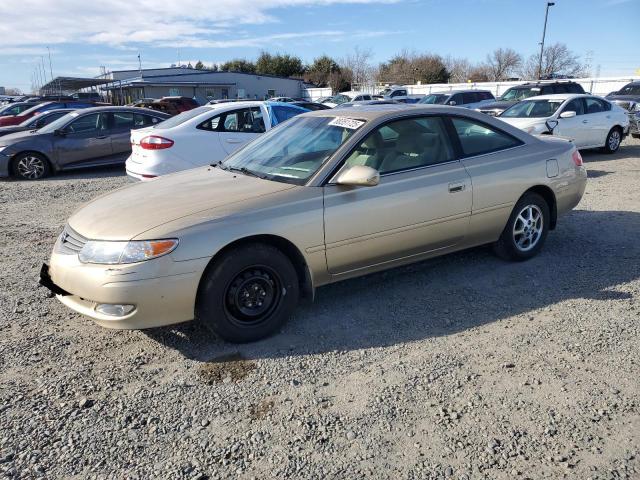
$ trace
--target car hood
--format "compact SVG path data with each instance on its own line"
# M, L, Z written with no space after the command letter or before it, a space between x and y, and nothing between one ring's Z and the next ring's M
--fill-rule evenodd
M0 136L4 136L18 132L30 131L30 127L14 126L8 126L6 127L0 127Z
M490 102L482 104L479 108L486 110L499 109L503 110L513 105L518 102L512 101L492 101L494 102Z
M31 138L37 137L41 137L49 134L40 132L36 130L31 129L8 134L9 135L4 135L0 141L1 145L9 146ZM11 128L10 126L6 128Z
M161 177L151 181L133 184L99 197L77 210L70 218L68 222L71 228L87 238L105 240L129 240L149 230L175 220L200 212L223 208L225 215L245 208L247 202L296 187L294 185L261 179L212 167L203 167ZM223 214L216 215L213 211L212 219Z

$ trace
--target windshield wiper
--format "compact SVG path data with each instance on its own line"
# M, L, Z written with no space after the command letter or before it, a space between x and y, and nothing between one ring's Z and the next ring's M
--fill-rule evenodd
M227 167L225 167L222 160L219 161L214 163L211 163L210 166L213 167L217 167L226 171Z
M266 179L266 176L253 171L248 169L245 167L238 167L226 166L226 168L230 171L234 171L242 173L246 175L251 176L262 179Z

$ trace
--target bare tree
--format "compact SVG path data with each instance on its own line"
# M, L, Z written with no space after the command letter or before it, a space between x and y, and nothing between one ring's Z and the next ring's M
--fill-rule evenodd
M446 68L450 76L449 81L455 83L460 83L467 82L469 79L471 70L473 68L471 64L467 59L463 58L455 58L450 55L443 59Z
M375 69L371 63L372 54L372 50L368 49L362 50L356 45L353 52L347 55L339 61L339 66L343 74L345 80L352 84L365 85L372 84L375 78Z
M379 81L403 84L412 84L419 81L427 84L440 83L446 83L449 79L449 73L443 60L440 56L431 54L420 54L403 50L388 61L380 65L378 76Z
M517 69L521 67L523 59L521 55L511 48L500 48L493 51L491 54L487 55L486 66L488 76L490 81L502 81L512 76Z
M539 57L537 54L531 55L521 68L521 77L528 79L563 77L579 77L586 74L586 70L585 65L580 62L580 57L576 54L568 49L566 45L561 43L557 43L546 47L543 52L541 69L539 73Z

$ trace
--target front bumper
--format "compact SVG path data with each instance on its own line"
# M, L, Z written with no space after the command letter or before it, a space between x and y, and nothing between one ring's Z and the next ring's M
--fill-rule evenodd
M0 153L0 178L10 177L10 167L11 159L9 156L5 155L1 152Z
M170 255L140 263L124 265L98 265L81 263L76 255L58 253L54 250L50 260L50 266L43 265L41 272L40 283L53 292L62 303L73 310L91 318L98 324L106 328L121 329L142 329L170 325L194 319L195 302L198 285L208 259L191 260L178 262L171 259ZM95 310L99 304L116 305L134 305L134 310L120 316L108 315Z

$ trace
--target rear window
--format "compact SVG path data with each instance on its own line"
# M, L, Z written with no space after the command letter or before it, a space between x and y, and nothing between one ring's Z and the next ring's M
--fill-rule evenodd
M183 112L173 117L168 119L157 125L153 128L160 129L165 129L172 128L176 126L180 125L204 113L212 111L211 107L198 107L191 110Z

